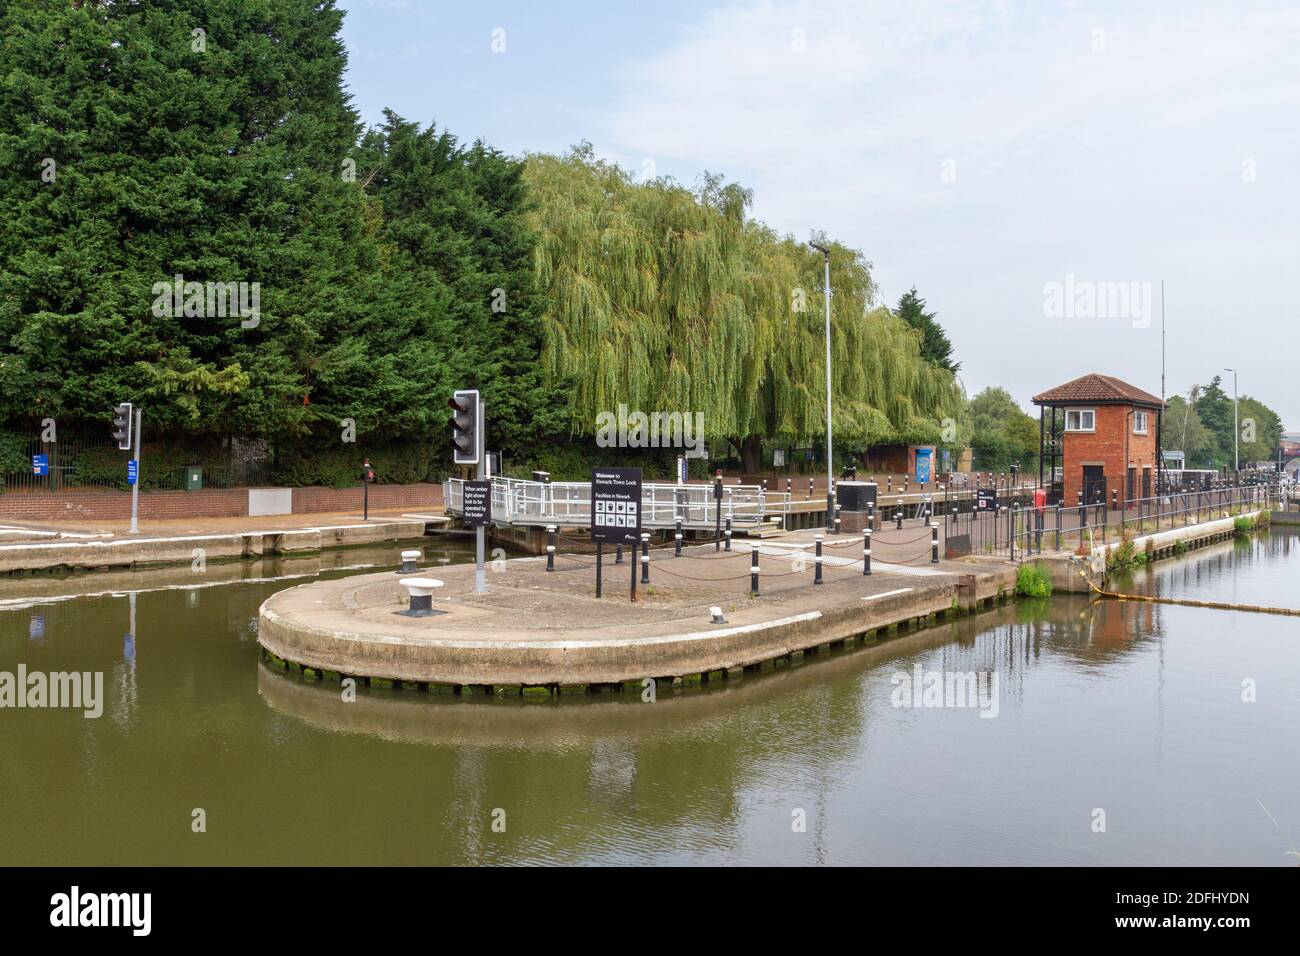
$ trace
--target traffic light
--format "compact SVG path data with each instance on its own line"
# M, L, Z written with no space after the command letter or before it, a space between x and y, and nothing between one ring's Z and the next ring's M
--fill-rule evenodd
M113 412L113 437L117 440L119 449L128 450L132 447L133 406L130 402L116 405Z
M478 390L458 390L447 403L454 413L449 423L452 429L453 443L453 459L455 464L477 464L480 459L480 448L482 429L482 407Z

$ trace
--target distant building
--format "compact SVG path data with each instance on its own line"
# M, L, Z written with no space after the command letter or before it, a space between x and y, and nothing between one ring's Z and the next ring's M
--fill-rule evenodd
M1159 471L1158 453L1162 411L1166 406L1162 399L1114 377L1091 373L1034 396L1033 403L1040 407L1040 480L1049 489L1048 501L1074 505L1082 492L1084 502L1111 501L1113 496L1128 500L1154 495Z

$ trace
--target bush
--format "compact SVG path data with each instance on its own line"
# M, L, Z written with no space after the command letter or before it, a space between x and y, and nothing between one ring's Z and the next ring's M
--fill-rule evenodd
M1026 564L1020 566L1017 579L1016 591L1018 595L1035 598L1050 597L1053 591L1051 576L1040 564Z

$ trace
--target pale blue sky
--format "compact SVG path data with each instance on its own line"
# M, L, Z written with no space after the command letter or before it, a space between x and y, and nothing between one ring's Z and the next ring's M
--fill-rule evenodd
M1160 279L1167 289L1169 395L1207 381L1225 365L1239 368L1241 388L1275 407L1291 429L1300 428L1296 300L1291 288L1300 258L1300 11L1283 3L1230 3L735 2L453 3L440 0L342 0L350 62L348 84L364 120L376 122L385 106L422 123L435 121L467 141L480 137L509 152L562 151L581 139L638 173L649 168L689 184L708 168L755 190L754 216L803 239L816 228L864 251L889 305L914 283L951 334L969 393L1001 384L1027 405L1031 394L1092 370L1116 375L1156 393L1160 387ZM1081 296L1098 283L1138 283L1123 316L1046 314L1045 288L1070 281ZM504 30L505 51L493 53L493 30Z

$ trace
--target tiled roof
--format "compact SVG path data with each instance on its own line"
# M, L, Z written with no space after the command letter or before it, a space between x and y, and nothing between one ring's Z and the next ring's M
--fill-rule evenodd
M1033 397L1033 403L1040 405L1061 405L1095 403L1137 404L1162 409L1166 404L1159 398L1112 376L1091 373L1056 387Z

